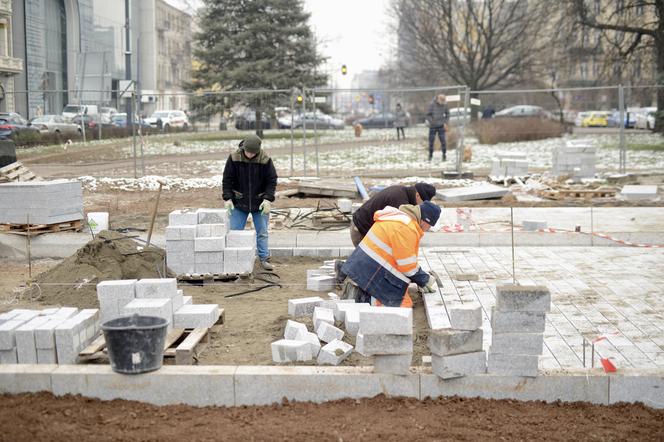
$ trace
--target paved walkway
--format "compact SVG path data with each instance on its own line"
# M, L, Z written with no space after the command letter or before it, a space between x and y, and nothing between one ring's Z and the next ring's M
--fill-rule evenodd
M594 346L598 356L609 357L618 368L664 368L664 249L573 247L529 247L516 249L516 281L523 285L546 285L552 293L552 310L547 316L544 353L540 361L540 369L583 368L583 337L592 340L606 335ZM491 341L490 311L495 302L495 288L497 284L512 282L511 247L483 247L479 248L426 248L421 258L421 266L438 271L443 283L443 296L446 302L479 302L483 308L484 347L488 348ZM478 281L458 281L455 276L459 273L478 274ZM590 348L586 348L586 367L590 367ZM599 360L596 356L595 366L599 366Z

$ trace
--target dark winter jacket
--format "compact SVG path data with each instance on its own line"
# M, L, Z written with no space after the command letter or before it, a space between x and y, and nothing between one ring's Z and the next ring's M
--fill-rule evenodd
M381 210L388 206L398 207L404 204L417 205L416 194L416 190L414 186L408 187L400 185L395 185L386 188L373 196L358 209L353 216L353 222L359 231L364 237L374 223L374 215L376 211Z
M443 127L449 120L449 109L446 103L441 105L435 98L430 105L427 112L425 116L430 128L436 128Z
M274 201L277 182L277 172L269 155L263 149L252 159L247 158L242 149L238 149L229 156L224 169L222 185L222 196L224 201L232 200L235 207L241 210L249 212L258 211L262 200Z

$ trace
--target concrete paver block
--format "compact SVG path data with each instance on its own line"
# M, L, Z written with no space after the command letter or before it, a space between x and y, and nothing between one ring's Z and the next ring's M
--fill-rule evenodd
M480 304L476 303L468 303L461 305L450 305L448 309L451 325L453 329L462 330L476 330L482 326L482 309Z
M529 231L534 231L547 229L548 225L546 220L523 220L522 225L524 230Z
M103 299L117 299L121 298L125 299L128 298L133 299L136 293L135 288L137 281L136 279L128 279L126 280L113 280L103 281L97 284L96 288L97 296L100 301Z
M11 349L5 350L0 350L0 364L18 364L18 359L16 347Z
M327 292L334 289L335 281L334 277L327 275L320 275L318 276L312 276L307 278L307 290L314 291L323 292Z
M321 322L325 322L333 326L335 322L334 317L334 312L332 309L324 308L319 306L315 306L313 313L313 322L314 330L318 330Z
M375 335L359 333L356 339L356 351L365 356L378 355L413 354L413 335Z
M189 305L193 304L193 297L191 296L184 296L182 297L183 301L183 305Z
M543 345L544 339L542 333L493 333L490 351L493 353L512 354L537 355L541 355L543 351Z
M60 364L71 364L75 363L81 347L80 336L80 325L75 319L68 319L55 327L55 334L57 359Z
M226 224L199 224L195 226L195 237L191 239L199 238L220 237L226 236L227 231Z
M169 226L186 226L193 225L197 224L198 220L198 214L194 211L188 210L176 210L169 213Z
M624 185L619 195L626 199L631 200L637 200L655 198L657 197L657 191L658 193L657 185Z
M197 223L200 224L228 224L228 214L226 209L208 208L200 208L196 211L198 216Z
M438 376L443 379L449 379L463 376L486 373L486 352L481 351L469 353L443 356L432 355L432 371Z
M360 328L360 310L356 309L352 309L345 312L344 321L344 326L349 335L354 336L358 335Z
M360 310L360 333L367 335L387 334L398 335L411 335L413 331L413 324L412 309L408 308L392 307L370 307L372 308Z
M15 329L15 336L18 362L22 364L37 364L37 355L35 339L35 328L50 321L49 316L38 316Z
M49 366L43 367L52 367L52 392L58 396L69 394L108 400L120 399L140 401L157 405L168 405L185 404L193 406L234 406L234 392L233 377L236 366L164 366L157 371L129 376L113 372L109 365L62 365L57 367ZM0 370L0 380L2 375Z
M136 298L171 298L177 294L177 278L148 278L146 279L142 279L136 282L135 286L136 294Z
M168 241L195 240L197 228L194 224L189 226L167 226L165 230L165 239Z
M274 362L280 363L302 361L308 361L312 359L312 353L310 344L306 341L282 339L271 343L272 358Z
M128 315L138 314L143 315L160 317L166 319L169 323L169 331L173 325L173 318L172 303L170 298L147 298L145 299L135 299L126 305L123 310L123 314Z
M45 349L40 348L36 349L37 357L37 364L57 364L57 357L55 348L51 348Z
M543 333L545 329L545 313L533 312L522 312L518 311L508 312L499 311L492 309L491 321L492 331L495 333Z
M319 365L338 365L352 353L353 346L338 339L334 339L324 346L321 349L318 355L317 361Z
M483 342L483 329L469 330L462 330L442 329L440 330L430 330L428 340L428 347L433 355L443 356L482 351Z
M19 320L8 320L0 325L0 350L10 350L16 348L15 331L16 329L26 322Z
M373 356L374 368L374 373L381 373L399 375L406 375L410 373L410 367L412 358L412 354L406 354L402 355L377 355Z
M523 286L509 284L511 285L501 285L497 286L495 310L508 312L513 311L549 312L551 305L551 294L547 287L541 286Z
M538 367L539 357L535 355L504 354L494 353L490 351L488 359L488 371L493 374L514 376L535 377L538 375Z
M380 394L399 397L419 397L419 377L415 374L404 376L372 373L372 367L343 367L271 366L238 366L235 375L235 388L236 406L249 405L266 405L282 402L283 398L293 401L308 401L316 403L346 398L355 399L373 397Z
M61 323L69 318L54 318L43 324L36 326L34 332L35 340L35 344L37 349L55 349L55 328Z
M299 332L295 340L306 342L310 349L311 354L313 358L317 357L321 348L320 341L315 333L310 332Z
M315 307L320 305L323 299L317 296L315 297L311 297L292 299L288 299L288 312L289 316L293 317L300 316L307 316L312 315Z
M226 235L226 243L227 247L242 248L251 248L255 246L256 242L256 235L255 231L251 230L230 230Z
M216 323L220 316L219 306L216 304L190 304L188 305L182 305L178 310L173 313L173 327L178 328L184 328L188 329L195 328L207 328L212 326Z
M287 340L295 340L299 333L308 333L307 325L291 320L287 320L287 323L284 332L284 338Z
M327 322L321 322L316 330L316 334L321 341L329 343L335 340L341 340L345 334L344 331Z
M436 194L444 201L462 201L492 198L500 198L512 192L508 189L488 183L477 186L456 188L440 190Z
M226 246L226 240L223 236L221 237L197 237L194 241L194 248L195 252L216 252L223 251Z
M334 317L335 315L335 321L340 321L340 322L345 320L345 315L346 311L351 310L357 310L366 309L372 306L368 303L355 303L355 301L351 299L343 299L339 300L335 306ZM359 322L359 315L358 320Z

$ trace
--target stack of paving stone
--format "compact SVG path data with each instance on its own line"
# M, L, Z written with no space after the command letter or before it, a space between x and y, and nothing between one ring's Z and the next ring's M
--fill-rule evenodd
M543 333L545 329L546 312L550 311L551 295L546 287L532 286L504 285L497 287L496 304L493 309L491 321L492 329L492 343L489 351L488 372L496 374L536 377L538 374L538 361L543 349Z
M495 178L516 177L522 177L528 175L528 162L526 158L526 154L521 152L498 152L495 158L492 159L491 177Z
M328 261L324 261L324 265L316 269L311 269L307 270L307 290L322 292L327 292L334 289L335 285L335 279L334 260L330 260Z
M76 181L60 180L53 181L43 181L13 182L0 184L0 223L15 224L28 224L29 217L29 224L56 224L84 219L82 190L81 183Z
M373 356L374 362L374 372L401 375L409 374L413 351L413 313L411 308L389 307L369 307L359 311L359 330L356 340L356 351L365 356Z
M486 372L486 353L482 350L483 336L481 310L481 305L474 303L459 305L449 305L448 309L451 329L431 330L427 344L432 354L431 359L432 370L435 374L443 379L449 379Z
M565 175L577 179L594 177L596 170L596 148L589 142L580 141L569 141L563 146L558 146L553 150L552 169L551 173L555 176Z
M100 329L99 309L79 309L72 307L44 309L40 311L34 310L16 309L0 315L0 364L75 364L79 352L89 344L96 336Z
M179 275L194 274L233 274L252 273L254 264L256 239L254 231L229 231L228 215L226 209L214 209L200 208L196 210L175 210L169 214L169 225L166 229L166 242L167 260L169 268Z
M286 362L307 361L317 358L319 365L338 365L352 353L353 346L342 341L345 333L335 326L334 308L339 301L338 296L334 293L329 293L329 298L325 300L319 297L313 297L294 299L289 300L288 305L289 316L293 317L312 316L312 320L314 332L310 332L305 324L291 320L287 321L283 339L273 342L271 346L273 361L281 363ZM321 348L320 340L326 344Z
M102 322L106 322L119 316L135 314L160 317L169 321L168 329L177 328L189 329L198 328L208 328L215 324L220 316L219 306L215 304L193 304L191 296L183 296L182 290L177 290L177 280L173 278L162 278L164 279L119 280L103 281L97 285L97 294L101 311Z

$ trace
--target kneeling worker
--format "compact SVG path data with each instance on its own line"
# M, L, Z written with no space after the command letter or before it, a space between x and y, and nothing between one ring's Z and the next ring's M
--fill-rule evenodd
M341 271L359 288L360 296L356 301L367 302L371 300L373 304L395 307L412 307L412 300L406 292L411 281L428 291L433 291L429 284L429 275L418 266L419 243L425 232L437 223L441 212L441 208L428 200L418 206L402 205L397 209L390 206L375 213L373 226L343 266Z

